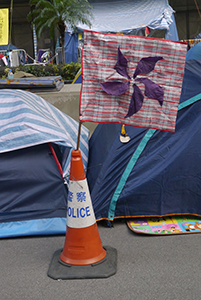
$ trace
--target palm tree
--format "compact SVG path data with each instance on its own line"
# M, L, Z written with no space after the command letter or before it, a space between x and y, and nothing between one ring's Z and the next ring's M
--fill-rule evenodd
M61 37L62 51L62 60L65 64L65 53L64 49L65 29L67 24L73 29L75 29L77 24L80 23L88 25L90 28L91 24L89 18L92 17L91 9L92 7L87 0L32 0L28 3L32 6L33 5L35 6L27 16L29 21L36 26L36 33L39 38L41 34L45 28L49 28L50 34L51 39L54 37L55 29L57 28L59 32Z

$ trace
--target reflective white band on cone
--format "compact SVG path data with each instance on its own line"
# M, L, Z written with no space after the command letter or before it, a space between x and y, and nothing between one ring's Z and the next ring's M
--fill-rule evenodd
M79 181L69 181L68 203L67 216L67 226L73 228L81 228L88 227L96 223L96 221L90 195L89 193L88 184L86 179Z

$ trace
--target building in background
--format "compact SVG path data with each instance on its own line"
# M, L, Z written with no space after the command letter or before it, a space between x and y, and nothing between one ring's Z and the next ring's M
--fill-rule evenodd
M33 33L31 25L27 20L27 16L31 9L28 0L13 0L12 24L11 37L11 44L15 45L16 47L20 49L24 49L30 56L34 58L34 46ZM42 34L40 40L39 38L37 42L38 44L38 49L54 49L55 45L56 45L56 41L52 41L49 37L49 31L47 30ZM3 8L9 8L10 14L8 15L11 15L10 7L11 1L12 0L1 0L0 3L0 9Z
M181 40L188 39L192 39L196 37L201 31L201 0L169 0L169 4L175 11L175 17L179 38ZM33 34L32 29L30 24L27 20L27 15L31 9L28 0L13 0L12 24L11 39L11 43L17 47L24 50L32 57L34 57L34 47ZM53 40L49 39L49 31L47 30L42 34L41 38L37 40L38 45L38 49L50 49L54 52L55 47L57 39ZM11 0L0 0L0 8L10 8ZM100 0L94 0L88 2L100 2ZM102 2L106 0L101 0Z
M181 40L188 39L192 39L196 37L201 31L201 0L169 0L169 3L171 7L176 11L175 16L177 27L179 38Z

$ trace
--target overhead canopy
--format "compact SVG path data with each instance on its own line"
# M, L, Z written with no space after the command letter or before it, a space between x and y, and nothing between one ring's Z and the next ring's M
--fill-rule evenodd
M90 28L86 25L79 24L78 27L81 30L86 30L90 29L94 31L103 32L117 32L130 33L133 31L139 30L147 26L151 29L155 30L160 29L168 30L170 25L174 22L173 13L173 9L169 5L167 0L126 0L122 1L112 0L105 2L104 1L96 3L91 2L93 9L92 11L94 19L92 21L92 27Z

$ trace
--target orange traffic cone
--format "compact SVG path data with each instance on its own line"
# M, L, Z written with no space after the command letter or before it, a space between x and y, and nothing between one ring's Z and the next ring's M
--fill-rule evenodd
M73 150L71 153L71 162L69 188L68 208L67 213L67 226L66 237L65 241L64 248L60 256L61 260L67 264L80 265L86 265L95 263L103 259L106 255L106 251L103 249L97 226L89 192L82 160L80 150Z
M103 247L99 234L90 196L87 182L82 161L80 150L73 150L71 153L71 161L69 187L67 217L67 225L66 236L63 250L56 251L54 255L48 272L48 276L54 279L92 278L99 278L108 277L116 273L117 255L116 249L109 247Z

